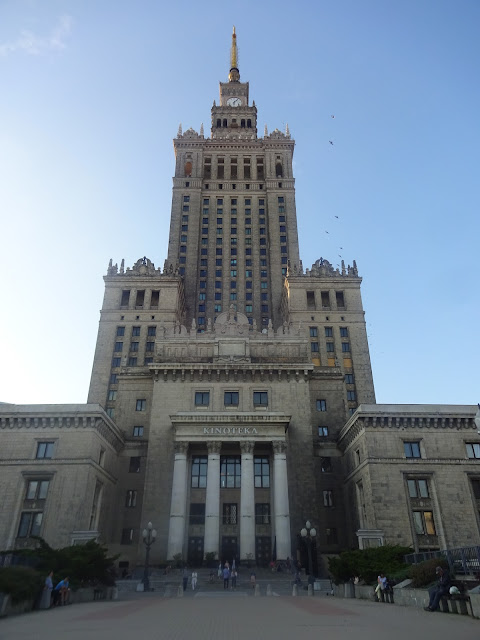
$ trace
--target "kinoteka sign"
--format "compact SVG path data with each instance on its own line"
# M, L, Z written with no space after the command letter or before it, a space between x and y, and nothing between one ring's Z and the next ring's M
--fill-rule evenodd
M256 427L204 427L202 432L206 435L257 435L258 433Z

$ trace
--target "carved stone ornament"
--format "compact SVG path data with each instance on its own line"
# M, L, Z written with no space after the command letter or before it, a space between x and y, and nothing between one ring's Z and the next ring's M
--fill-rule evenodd
M241 453L244 454L249 454L253 453L254 449L255 443L254 441L241 441L240 444Z
M287 444L285 441L281 440L273 440L272 443L273 450L275 454L281 454L286 452L287 448Z
M182 454L186 455L186 454L188 450L189 443L187 442L179 441L175 441L174 444L174 450L175 454Z
M209 441L208 440L207 445L208 454L219 454L221 450L222 443L218 441Z

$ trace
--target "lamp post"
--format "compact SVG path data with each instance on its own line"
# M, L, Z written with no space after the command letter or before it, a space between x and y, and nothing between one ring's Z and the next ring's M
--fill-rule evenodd
M150 547L155 541L157 533L153 526L152 522L148 522L147 527L143 530L142 535L146 550L145 564L143 580L144 587L144 591L149 591L149 563Z
M308 555L309 571L309 577L308 582L311 583L314 581L313 574L312 551L312 545L315 539L316 535L316 528L312 527L310 521L306 520L305 527L301 529L300 533L302 538L307 546Z

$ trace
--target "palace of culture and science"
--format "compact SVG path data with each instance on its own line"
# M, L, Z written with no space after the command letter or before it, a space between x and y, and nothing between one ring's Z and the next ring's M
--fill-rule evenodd
M145 256L130 266L109 263L87 405L0 405L0 425L3 505L0 523L0 547L5 550L32 545L32 535L41 535L51 546L61 547L95 538L119 556L120 569L144 563L143 528L151 521L158 534L150 553L152 564L164 564L180 556L192 566L201 566L207 553L222 561L234 558L264 565L276 559L298 558L305 565L305 549L300 532L308 519L315 528L314 573L326 573L327 557L347 548L387 544L411 545L417 551L480 544L480 437L474 424L475 406L376 404L359 275L355 262L335 268L323 257L305 269L300 259L292 161L295 143L288 130L258 133L256 106L240 76L234 30L228 81L220 83L219 99L212 104L210 134L180 128L174 141L175 161L168 254L162 269Z

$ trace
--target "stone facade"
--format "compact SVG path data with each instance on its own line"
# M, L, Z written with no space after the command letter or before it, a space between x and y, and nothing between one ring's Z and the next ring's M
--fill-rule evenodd
M211 136L180 128L174 144L176 158L168 255L162 270L145 256L130 267L109 263L87 405L29 406L0 405L0 459L4 500L0 531L0 548L30 545L32 534L41 534L52 547L94 538L106 543L125 567L143 563L142 530L150 520L159 534L150 554L153 563L166 563L179 554L195 566L210 552L220 559L254 560L260 564L290 556L307 564L307 553L298 534L308 518L318 531L312 560L320 572L326 571L326 557L348 547L390 542L428 549L479 543L480 437L473 426L474 407L376 405L357 263L335 267L322 257L305 271L299 257L292 160L294 144L288 129L257 137L257 105L249 103L249 83L241 83L238 69L232 64L228 82L220 83L220 102L213 105Z

